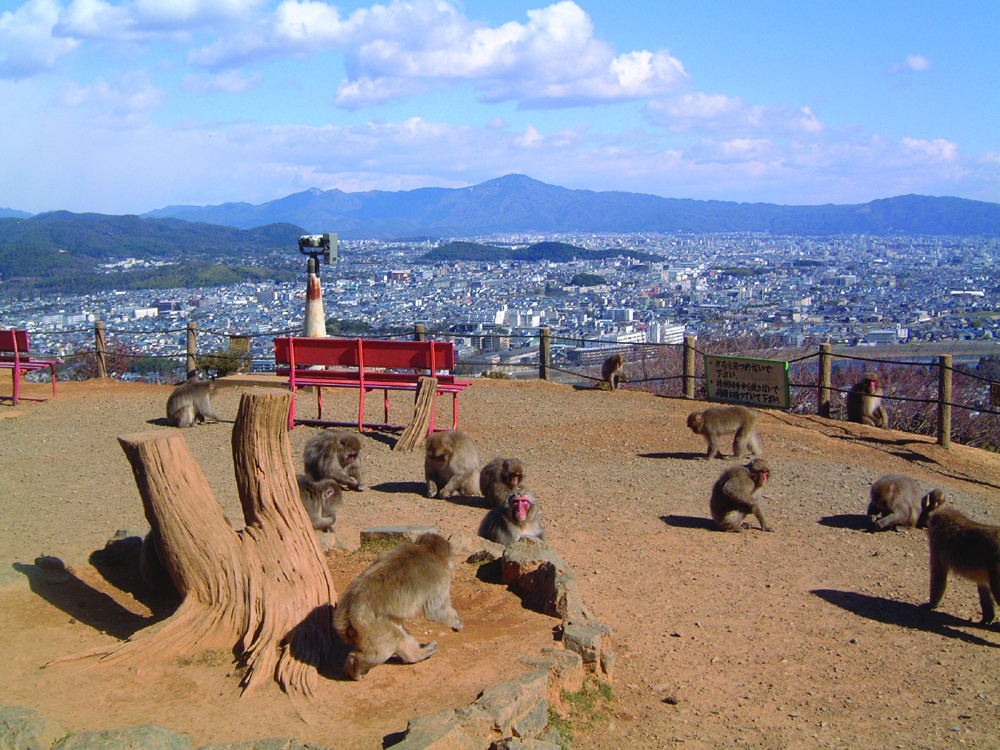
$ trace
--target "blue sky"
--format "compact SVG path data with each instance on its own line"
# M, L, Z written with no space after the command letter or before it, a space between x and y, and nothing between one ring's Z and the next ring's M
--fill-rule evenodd
M581 0L554 2L419 0L383 3L276 0L0 0L0 206L32 212L52 210L139 213L173 204L260 203L313 187L354 191L466 186L514 172L570 188L643 192L669 197L792 204L855 203L909 193L957 196L1000 203L1000 4L995 0L886 2L700 2Z

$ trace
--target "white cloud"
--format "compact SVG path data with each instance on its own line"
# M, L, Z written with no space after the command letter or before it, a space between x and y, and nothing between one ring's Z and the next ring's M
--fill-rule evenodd
M243 77L239 70L232 70L213 76L208 76L201 74L190 74L184 77L181 82L181 87L188 92L199 94L232 93L241 93L251 90L263 82L264 77L261 73L257 72L247 78Z
M7 11L0 14L0 77L15 80L26 78L53 69L60 58L74 50L79 44L77 40L54 37L52 31L58 21L60 8L53 0L30 0L15 11Z
M140 40L188 34L208 28L232 28L240 24L249 23L265 0L137 0L116 5L104 0L71 0L64 13L57 28L58 33L71 37L110 40Z
M942 139L936 139L931 141L909 138L903 138L903 144L908 151L916 156L923 157L931 161L944 162L955 162L959 156L959 149L958 144Z
M671 98L651 101L648 107L649 116L654 123L668 127L672 131L680 133L697 130L702 132L792 134L817 135L823 131L824 125L808 107L796 108L784 105L750 105L739 97L732 98L719 94L706 94L702 92L693 92Z
M97 78L91 85L81 86L73 82L66 82L61 85L56 97L58 103L67 107L79 107L89 105L98 105L100 110L117 114L139 112L162 107L164 100L164 93L152 85L143 71L136 71L123 76L121 80L113 85L102 78Z
M897 73L923 72L931 69L932 65L931 61L927 58L921 55L911 55L907 56L905 63L893 65L890 72Z

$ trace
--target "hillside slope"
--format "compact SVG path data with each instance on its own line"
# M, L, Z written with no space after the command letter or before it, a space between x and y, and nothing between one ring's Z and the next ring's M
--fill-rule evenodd
M699 404L641 393L580 390L554 383L477 381L460 396L460 426L475 438L484 461L500 455L520 455L543 508L548 542L574 567L585 602L612 628L617 660L613 699L588 723L577 720L574 748L724 747L941 747L959 740L967 747L993 748L1000 728L1000 629L978 629L979 606L973 584L953 580L939 613L917 608L928 596L927 548L924 532L870 534L863 531L869 483L882 474L898 471L945 490L952 504L983 520L999 519L1000 456L960 446L945 452L926 438L807 417L768 412L761 423L764 448L773 469L765 504L774 533L723 534L707 529L709 487L730 461L700 461L703 443L683 427L685 415ZM523 611L510 593L477 581L469 566L459 564L456 601L468 627L459 634L430 629L442 652L420 665L378 667L364 683L323 680L315 706L295 706L275 689L238 700L229 658L200 658L136 676L122 666L59 667L38 671L40 662L122 637L146 621L144 605L110 585L86 560L117 528L145 529L134 478L115 439L120 434L161 429L168 387L95 383L61 383L57 401L18 408L0 404L4 446L0 452L0 649L14 657L0 660L0 703L30 706L76 730L155 723L180 731L199 744L287 736L339 748L380 748L384 734L402 730L410 717L468 703L489 681L525 670L515 659L552 642L555 620ZM421 497L422 454L392 454L389 439L366 439L366 493L346 493L337 533L351 547L363 527L382 524L429 524L448 534L473 531L484 511L475 500L451 502ZM230 423L188 429L185 436L229 518L240 518L229 448ZM39 554L55 554L74 566L78 581L62 595L26 584L31 562ZM354 391L331 389L324 397L325 410L350 417L358 402ZM236 415L240 388L224 388L215 409L229 420ZM333 559L340 587L361 565L348 555ZM410 414L412 395L390 394L394 414ZM290 434L296 456L313 430L301 427ZM312 414L314 400L303 393L299 409ZM445 400L439 419L451 419Z

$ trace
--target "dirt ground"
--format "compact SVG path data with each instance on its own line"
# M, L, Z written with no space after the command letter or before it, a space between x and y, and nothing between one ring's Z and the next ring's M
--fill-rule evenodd
M683 427L692 403L629 391L611 393L546 383L478 380L460 396L460 427L474 436L484 462L496 456L521 456L541 504L549 542L576 570L582 596L598 618L612 627L617 660L611 700L572 718L573 748L724 747L996 747L1000 718L1000 628L978 628L979 604L973 584L954 580L938 613L918 609L929 589L925 532L868 534L864 514L870 482L885 473L908 473L926 487L943 487L951 503L981 521L999 522L1000 456L958 446L946 452L924 437L775 412L765 413L760 432L772 471L764 502L774 533L723 534L707 523L710 486L730 460L703 461L703 442ZM419 665L381 665L360 684L323 676L314 703L294 702L272 685L248 697L238 697L238 676L228 653L205 653L142 670L92 661L39 668L51 659L125 638L170 611L146 595L133 570L110 565L99 552L118 528L143 533L147 527L131 471L116 436L165 429L166 387L91 382L60 384L58 400L0 409L0 704L28 706L76 731L155 723L183 733L196 745L285 735L337 748L379 748L412 717L471 702L485 686L528 669L516 659L553 644L556 620L525 610L506 588L479 580L472 565L457 564L452 597L467 626L460 634L421 620L412 624L418 639L437 639L442 652ZM421 495L422 453L395 454L386 435L368 435L365 451L367 492L346 494L336 531L343 544L356 549L360 530L374 524L434 525L445 534L473 532L485 510L475 502L428 499ZM241 518L232 469L229 421L186 430L185 436L229 519ZM372 557L358 551L329 555L339 592ZM46 583L32 562L41 554L61 557L75 574L66 584ZM325 412L351 419L356 413L357 391L330 389L324 396ZM214 400L217 413L234 419L242 387L227 387ZM391 395L395 415L404 420L412 408L412 393ZM303 426L290 433L296 455L314 430ZM314 397L300 394L300 413L315 414ZM439 424L450 419L449 399L439 401ZM9 393L10 382L0 375L0 392ZM27 391L44 394L47 386L27 385Z

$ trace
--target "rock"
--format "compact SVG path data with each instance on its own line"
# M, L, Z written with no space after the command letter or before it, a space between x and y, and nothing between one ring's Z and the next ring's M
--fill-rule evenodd
M0 706L0 747L4 750L47 750L67 733L64 727L57 723L39 715L33 710L18 706L10 707Z
M528 739L524 740L516 738L510 737L497 741L490 746L490 750L562 750L562 745L546 741L535 739Z
M488 687L473 704L493 717L494 727L502 737L513 736L521 738L534 738L544 729L548 721L548 670L540 669L525 674L512 680Z
M299 740L286 738L270 738L261 740L230 743L212 744L203 746L198 750L329 750L325 747L309 743L303 743Z
M408 722L406 733L402 741L392 746L393 750L483 750L484 740L469 733L461 723L456 711L451 708L436 713L414 718Z
M585 672L581 656L575 652L562 649L545 648L540 654L523 657L517 661L539 669L545 669L548 673L548 700L550 707L561 716L566 716L569 712L562 699L562 692L577 693L583 689Z
M143 725L141 726L96 732L85 732L69 735L54 745L52 750L193 750L190 741L185 737L164 728L153 725Z
M67 569L64 562L60 558L52 556L41 556L34 559L34 564L38 569L40 573L40 579L46 582L56 584L65 583L71 580L73 576Z
M425 526L382 526L365 529L360 532L360 541L363 546L366 542L389 541L399 542L406 541L415 542L423 533L439 533L436 528Z

